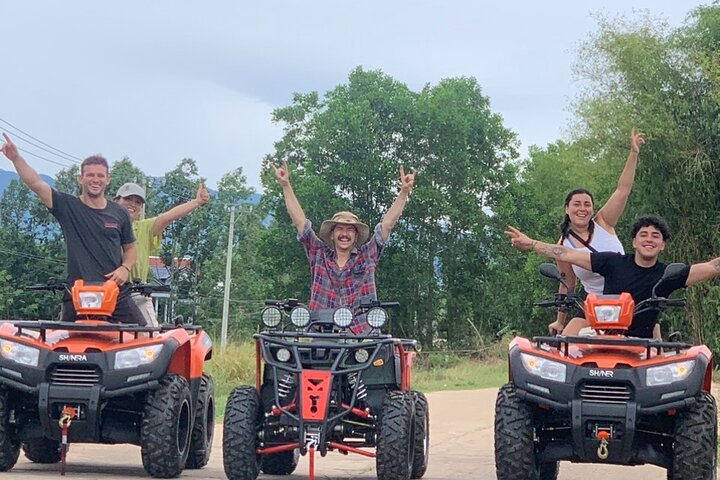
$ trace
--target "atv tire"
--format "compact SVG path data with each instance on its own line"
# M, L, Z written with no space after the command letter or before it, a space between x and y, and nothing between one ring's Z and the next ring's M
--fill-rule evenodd
M212 378L206 374L202 374L197 401L188 457L184 468L193 469L198 469L203 467L208 463L211 453L214 430L214 388Z
M10 413L8 405L7 393L4 389L0 389L0 471L7 471L13 468L18 459L20 450L20 443L15 437L13 429L10 425L9 420Z
M532 409L516 395L515 389L512 384L506 384L500 388L496 401L495 416L495 460L497 480L505 480L552 479L554 476L540 477L546 470L536 463L536 458L534 440L534 425Z
M262 420L262 410L260 397L255 387L242 386L234 388L227 400L223 426L223 463L225 473L229 480L255 480L259 474L260 464L260 456L256 453L257 441L257 432Z
M376 453L376 463L378 480L407 480L411 478L414 456L414 438L413 434L414 416L414 407L412 394L398 391L391 391L385 397L380 414Z
M411 391L414 404L414 428L413 451L413 458L411 476L412 479L419 479L423 477L427 469L429 456L429 437L430 431L428 402L423 393L415 391Z
M710 394L703 392L697 399L696 403L689 409L679 412L674 427L673 461L671 467L668 471L668 478L675 480L714 480L716 476L717 454L717 409L715 400Z
M61 458L60 449L60 442L55 440L49 439L44 437L27 441L22 444L23 451L26 458L35 463L44 464L53 464L59 462Z
M260 468L265 474L274 475L289 475L296 469L299 459L299 450L296 449L291 451L286 451L273 454L262 455Z
M182 472L188 456L192 423L191 395L187 381L182 376L170 375L161 380L159 388L148 393L142 418L140 435L141 443L141 454L144 467L147 473L156 478L173 478L179 476Z

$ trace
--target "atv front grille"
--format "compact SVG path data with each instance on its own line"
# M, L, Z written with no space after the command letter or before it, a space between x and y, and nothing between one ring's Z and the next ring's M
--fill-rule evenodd
M620 404L628 402L632 399L632 391L628 386L622 385L601 384L587 383L582 386L580 392L580 398L587 402L603 403Z
M92 386L100 383L101 376L97 368L85 366L74 366L57 366L51 371L50 378L50 382L57 385L70 386Z

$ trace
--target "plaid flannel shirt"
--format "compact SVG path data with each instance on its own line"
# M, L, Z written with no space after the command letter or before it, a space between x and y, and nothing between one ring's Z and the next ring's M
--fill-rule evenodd
M345 306L354 309L363 301L377 300L375 280L375 270L384 246L384 241L381 234L381 224L376 225L372 234L366 243L353 250L349 259L343 268L339 268L335 260L335 251L319 239L314 232L310 221L306 220L303 232L296 237L305 249L309 261L312 282L311 287L311 298L308 306L310 310L314 311ZM351 328L354 332L364 329L356 317Z

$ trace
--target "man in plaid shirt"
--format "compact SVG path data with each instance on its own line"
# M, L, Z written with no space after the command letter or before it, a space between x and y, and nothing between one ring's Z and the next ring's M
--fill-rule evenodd
M277 182L281 185L287 210L298 232L298 239L305 249L309 262L312 281L309 308L314 311L344 306L352 308L358 306L361 302L376 300L375 270L384 246L394 226L402 213L409 194L414 186L415 172L405 173L401 165L400 170L400 193L371 235L367 225L359 221L358 217L350 212L344 211L336 213L331 219L323 222L318 235L313 232L311 222L307 219L291 186L287 161L280 167L274 167ZM350 328L356 333L363 331L367 325L354 323Z

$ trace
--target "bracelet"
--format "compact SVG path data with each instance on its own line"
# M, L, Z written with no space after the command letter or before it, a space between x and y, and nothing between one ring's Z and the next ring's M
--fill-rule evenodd
M121 264L120 266L124 268L128 271L129 274L130 272L130 268L125 265L126 264Z

